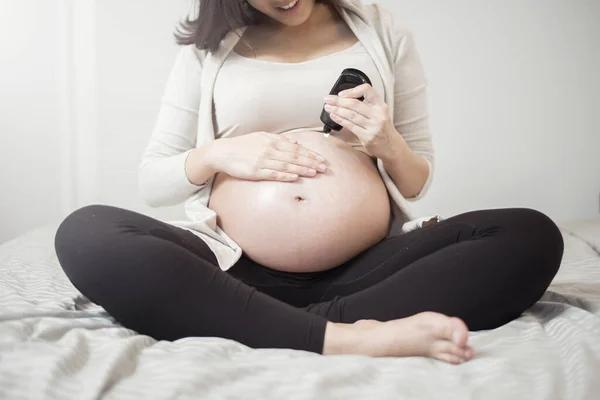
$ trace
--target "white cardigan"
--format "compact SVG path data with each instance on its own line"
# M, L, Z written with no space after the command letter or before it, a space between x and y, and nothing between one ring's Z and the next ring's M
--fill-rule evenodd
M186 221L165 221L189 230L205 241L215 254L222 270L226 270L235 264L242 254L242 249L216 224L216 213L207 207L214 176L201 186L190 183L185 173L185 161L191 151L215 139L213 120L213 91L217 74L226 57L233 49L243 32L244 28L229 33L222 41L219 50L214 53L198 49L192 45L182 47L169 77L156 125L141 162L139 174L139 188L142 196L147 203L155 207L179 204L185 201ZM390 108L395 127L413 151L425 158L429 164L430 172L426 184L417 197L409 199L404 198L384 168L381 159L377 160L378 169L392 201L392 217L388 236L402 233L402 226L412 219L408 201L422 197L430 186L434 170L434 153L429 130L425 75L411 33L397 25L388 11L378 4L364 4L359 0L342 0L338 8L340 14L371 56L384 82L385 100Z

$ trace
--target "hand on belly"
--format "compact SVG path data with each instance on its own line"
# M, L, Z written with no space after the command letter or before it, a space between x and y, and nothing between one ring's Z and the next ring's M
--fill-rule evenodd
M298 139L303 146L321 155L326 159L327 171L312 177L301 177L293 182L241 180L219 172L214 181L208 206L217 213L217 223L243 250L246 255L256 262L272 269L299 272L319 271L332 268L341 264L381 240L387 235L390 216L390 204L386 188L372 159L367 154L353 148L334 136L325 139L320 132L309 131L282 134L292 139Z

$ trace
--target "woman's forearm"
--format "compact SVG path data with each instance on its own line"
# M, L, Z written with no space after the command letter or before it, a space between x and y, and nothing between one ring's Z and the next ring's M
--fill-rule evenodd
M185 171L189 181L193 184L198 185L202 185L218 172L215 160L215 146L216 140L197 148L190 152L186 160L185 167Z
M428 179L429 173L429 166L426 160L412 151L400 134L394 134L388 155L382 158L384 167L398 188L403 197L408 198L416 197L420 193Z

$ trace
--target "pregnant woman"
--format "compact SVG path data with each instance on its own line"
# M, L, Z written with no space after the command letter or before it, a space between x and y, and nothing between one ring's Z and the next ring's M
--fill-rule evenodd
M186 220L162 221L129 210L103 205L86 206L70 214L58 229L55 246L61 265L72 283L92 301L104 307L121 325L161 340L213 336L231 339L255 348L288 348L324 354L362 354L372 356L427 356L451 363L468 362L475 354L468 342L468 331L492 329L510 322L539 300L551 282L561 263L563 245L560 231L548 217L537 211L523 208L473 211L415 229L403 229L411 219L406 204L426 194L433 175L434 157L428 123L425 76L411 34L396 24L384 8L354 0L200 0L198 18L186 21L177 36L182 47L169 78L158 120L140 166L140 190L152 207L186 203ZM346 67L364 71L372 82L332 96L326 96L339 75ZM343 129L325 138L319 117L323 106Z

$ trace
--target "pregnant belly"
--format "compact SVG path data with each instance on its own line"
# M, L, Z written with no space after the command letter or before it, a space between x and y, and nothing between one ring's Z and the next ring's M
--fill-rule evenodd
M298 139L302 145L322 155L326 160L328 170L311 178L300 177L296 182L253 181L234 178L224 173L218 173L214 181L208 206L217 213L217 223L242 249L247 257L260 264L272 269L294 272L312 272L330 269L343 263L384 238L387 234L391 211L387 190L371 157L334 136L325 139L321 133L310 131L283 134L287 137Z

